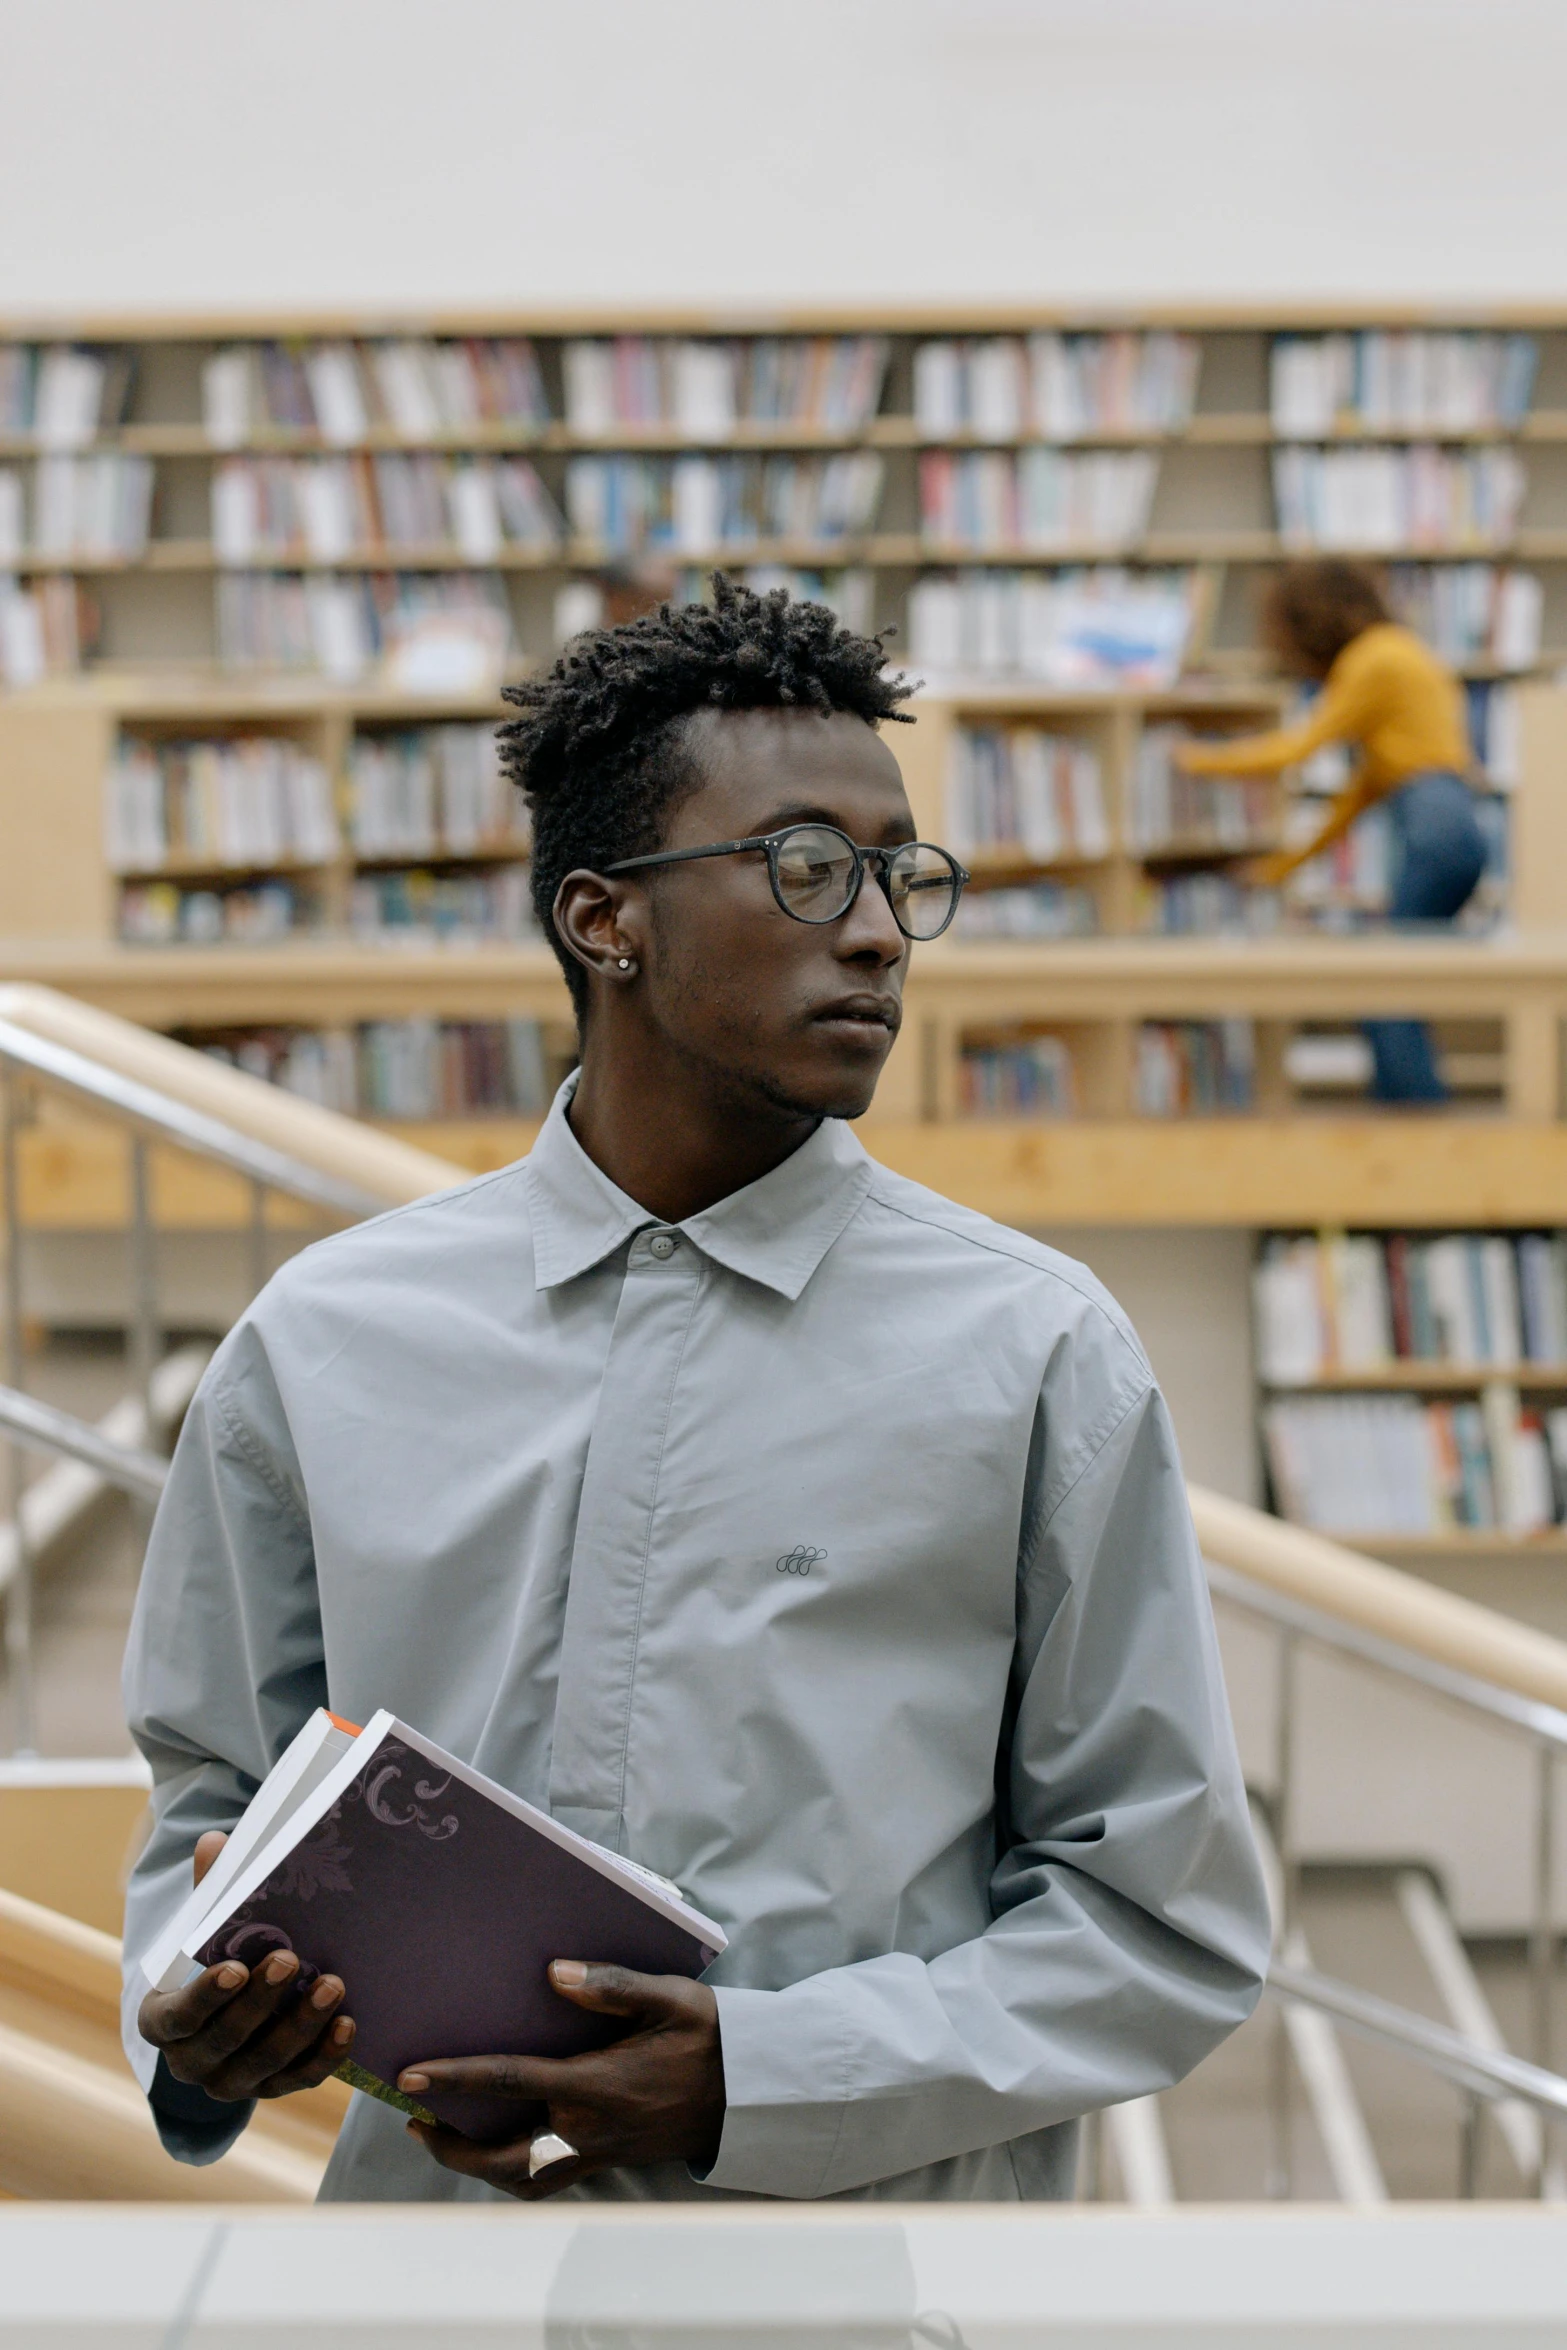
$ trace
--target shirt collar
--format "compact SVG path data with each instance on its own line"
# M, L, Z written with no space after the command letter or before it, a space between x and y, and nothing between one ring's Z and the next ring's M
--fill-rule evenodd
M791 1300L797 1298L866 1195L872 1162L844 1122L827 1118L795 1153L766 1175L673 1228L711 1259ZM553 1288L602 1262L636 1233L661 1222L608 1178L580 1147L566 1115L577 1082L575 1071L560 1088L524 1169L532 1216L537 1288Z

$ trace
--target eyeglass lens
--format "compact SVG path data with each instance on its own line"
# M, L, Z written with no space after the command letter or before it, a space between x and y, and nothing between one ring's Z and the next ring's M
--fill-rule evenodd
M776 849L777 888L784 906L796 919L824 924L841 916L854 899L858 859L846 837L826 826L800 826L783 835ZM916 940L938 936L951 918L959 889L954 870L944 853L928 844L912 843L898 849L888 860L888 892L894 915L904 934Z

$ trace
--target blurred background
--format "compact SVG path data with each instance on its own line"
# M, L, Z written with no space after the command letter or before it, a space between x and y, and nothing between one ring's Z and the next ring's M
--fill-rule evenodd
M1545 2104L1506 2099L1508 2047L1555 2073L1565 1845L1555 1761L1567 1722L1567 1491L1567 357L1566 13L1552 0L797 0L790 8L483 0L54 2L0 21L0 1065L9 1482L1 1494L0 2027L65 2046L35 1962L45 1914L106 1937L145 1788L120 1717L116 1673L159 1466L210 1350L272 1266L323 1228L520 1156L576 1049L564 991L528 906L528 831L494 764L498 691L587 625L709 593L713 567L826 601L925 682L898 750L919 824L975 875L952 935L915 958L907 1023L864 1137L890 1164L1087 1260L1133 1314L1171 1398L1214 1574L1231 1687L1296 1987L1177 2093L1107 2124L1084 2184L1129 2200L1559 2193ZM119 2170L25 2102L0 2154L5 2192L185 2193L130 2117ZM1393 2004L1405 2023L1356 2040L1314 1972ZM332 2116L274 2152L297 2187ZM1464 2043L1439 2063L1410 2017ZM76 2052L113 2072L112 2036Z

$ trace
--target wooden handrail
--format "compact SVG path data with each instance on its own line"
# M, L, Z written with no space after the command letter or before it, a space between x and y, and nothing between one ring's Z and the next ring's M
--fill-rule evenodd
M467 1170L353 1119L328 1110L123 1019L43 986L0 985L0 1017L211 1117L324 1173L361 1187L389 1206L401 1205L467 1179Z
M1324 1537L1194 1485L1188 1493L1204 1556L1288 1597L1412 1651L1430 1661L1526 1699L1567 1710L1567 1643L1435 1586L1421 1578L1357 1554Z

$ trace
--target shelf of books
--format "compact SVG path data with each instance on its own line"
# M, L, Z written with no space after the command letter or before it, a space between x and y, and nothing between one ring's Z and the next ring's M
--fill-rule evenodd
M176 659L237 671L315 670L339 681L367 678L442 627L529 663L633 586L689 593L714 562L823 593L859 624L900 621L911 658L928 671L1114 684L1150 661L1164 683L1191 663L1248 664L1256 568L1307 547L1360 553L1390 564L1394 596L1452 660L1482 675L1523 673L1567 651L1567 313L1526 323L1387 326L1228 318L1100 327L1083 320L798 319L761 334L673 318L662 331L523 319L432 322L394 332L341 321L91 328L67 339L0 323L0 678L15 686L75 666Z
M1292 1521L1383 1551L1472 1552L1514 1548L1567 1556L1567 1241L1561 1231L1273 1233L1262 1240L1252 1281L1266 1463L1274 1505Z

